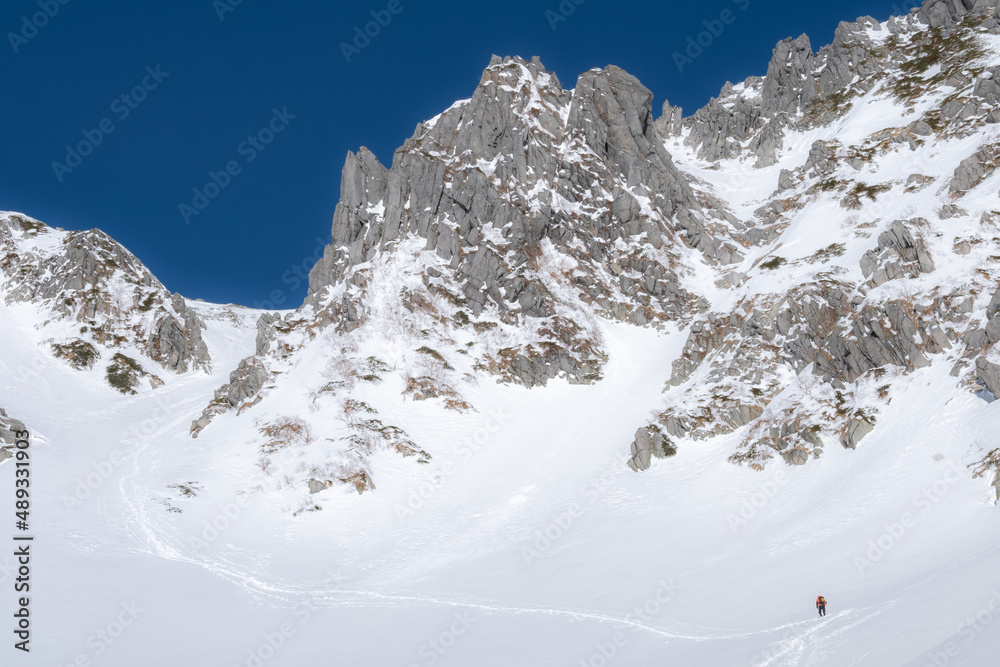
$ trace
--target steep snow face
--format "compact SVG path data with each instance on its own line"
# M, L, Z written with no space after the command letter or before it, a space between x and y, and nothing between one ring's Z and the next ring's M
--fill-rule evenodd
M400 402L401 381L362 382L351 392L434 456L427 463L384 449L370 460L377 489L360 495L352 487L336 485L316 492L286 482L330 444L324 436L351 432L322 395L314 412L303 404L304 389L316 376L309 357L286 368L265 400L241 416L224 413L194 441L185 427L222 375L187 374L153 392L119 397L45 354L16 322L16 308L0 311L5 368L34 368L25 379L4 372L4 402L34 431L36 575L49 583L37 594L36 637L32 661L66 665L81 655L113 665L202 663L252 665L264 655L270 665L320 664L332 655L349 664L483 665L588 663L613 649L616 664L779 665L924 665L953 642L951 665L987 665L999 646L992 627L999 518L986 486L965 468L971 445L995 439L1000 413L950 380L947 367L938 364L898 379L878 427L855 452L833 447L820 462L796 469L772 464L762 473L724 462L739 436L723 436L699 446L681 445L677 456L639 476L625 468L621 452L636 424L654 409L685 336L618 324L600 323L609 357L602 382L582 386L555 379L542 389L484 382L463 394L478 411L446 411L436 400ZM199 305L215 365L230 368L255 345L255 330L216 307ZM312 440L290 438L265 471L257 463L274 439L253 423L276 413L309 421ZM139 618L101 652L86 640L116 621L124 603L140 608ZM376 338L359 351L399 364L420 363ZM829 616L818 620L811 603L820 593L830 601ZM0 465L0 486L12 488L14 467ZM291 628L276 652L266 641Z
M997 110L1000 74L995 4L929 1L917 16L841 25L834 45L814 55L806 38L780 44L767 74L724 89L718 100L686 120L675 110L653 122L649 91L617 67L587 72L569 92L536 61L494 60L474 94L418 128L386 168L365 150L348 158L330 247L312 274L310 297L295 312L263 313L172 298L127 251L97 232L64 233L11 213L0 226L6 300L0 308L0 460L13 426L29 427L37 463L36 521L49 605L38 604L38 660L62 665L97 658L112 664L269 664L507 665L985 665L997 655L1000 428L1000 326ZM153 380L152 313L197 331L212 365ZM143 610L114 643L88 642L118 616L123 601ZM816 619L812 602L820 593L830 601L829 616ZM0 465L0 488L12 488L14 467ZM107 384L137 375L127 397ZM124 350L140 369L104 354Z

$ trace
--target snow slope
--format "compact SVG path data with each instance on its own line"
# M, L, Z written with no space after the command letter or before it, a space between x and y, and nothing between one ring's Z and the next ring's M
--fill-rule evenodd
M621 463L620 444L652 408L683 337L610 324L603 331L612 354L604 381L589 387L559 383L542 390L483 385L468 397L482 409L442 423L439 413L416 407L398 419L408 431L436 444L434 460L427 467L388 455L376 462L381 488L364 496L340 486L323 492L323 510L295 516L257 500L243 508L240 439L188 438L184 428L219 379L206 374L181 378L122 403L108 388L69 380L70 372L40 355L31 334L0 308L5 400L36 431L35 641L29 664L70 664L80 653L103 665L256 664L247 651L270 655L264 636L292 630L265 664L600 665L602 647L615 664L924 665L927 653L952 638L962 651L947 664L986 665L997 652L999 635L982 614L983 630L957 631L964 619L996 605L999 518L985 484L959 473L974 441L992 438L1000 424L1000 404L981 400L942 381L941 363L898 382L879 429L857 453L832 447L817 466L770 468L762 474L725 463L726 437L682 449L676 459L636 476ZM208 345L220 368L252 348L251 329L209 319ZM181 479L217 481L192 500L170 499L183 513L164 511L165 487ZM68 503L76 482L112 460L121 462L86 499ZM114 630L122 602L143 610L109 647L96 632ZM818 593L830 599L829 617L817 620L811 603ZM12 488L12 466L0 467L0 488ZM109 436L135 430L143 435L130 445ZM229 526L214 538L203 522ZM6 370L37 368L22 378ZM871 540L888 550L869 553Z

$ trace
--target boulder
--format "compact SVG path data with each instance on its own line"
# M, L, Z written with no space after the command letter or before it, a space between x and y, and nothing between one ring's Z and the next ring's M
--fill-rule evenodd
M677 450L668 437L664 435L658 426L650 425L638 429L635 434L634 440L631 447L631 456L628 462L629 467L636 472L645 470L649 468L653 457L658 458L667 458L675 455Z
M331 482L325 481L320 481L316 479L310 479L308 482L309 493L313 495L321 492L325 490L331 486Z
M871 279L874 286L906 276L905 266L911 273L932 273L935 269L935 265L927 250L923 240L915 237L903 220L895 220L888 230L879 235L877 248L867 252L860 261L860 266L865 277Z
M794 465L798 466L805 465L809 459L810 453L807 449L800 447L793 447L782 452L782 458L790 465Z
M986 387L995 397L1000 397L1000 364L989 361L984 357L980 357L976 363L976 380Z
M865 418L855 418L849 420L842 433L840 439L841 444L846 448L855 449L862 439L864 438L874 430L874 424Z
M986 315L987 319L993 319L1000 311L1000 286L994 294L987 308Z
M786 169L782 169L779 174L778 187L778 191L785 191L794 188L795 184L793 172Z
M268 373L262 361L256 357L249 357L242 360L236 370L231 373L227 391L228 406L235 408L252 398L259 392L268 378Z
M952 194L961 196L966 192L973 189L994 172L1000 162L1000 144L995 143L982 145L974 154L964 159L956 169L949 185L949 190Z
M967 216L968 214L965 210L953 204L945 204L938 210L938 217L943 220L958 217Z
M4 410L0 407L0 444L13 445L16 441L15 431L19 431L26 430L26 426L19 420L10 418Z
M985 330L990 343L994 343L1000 342L1000 315L995 315L988 323Z

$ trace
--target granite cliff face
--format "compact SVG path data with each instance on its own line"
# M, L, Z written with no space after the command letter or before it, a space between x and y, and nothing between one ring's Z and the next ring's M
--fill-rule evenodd
M998 291L990 271L975 268L976 233L944 243L940 220L969 219L988 227L997 219L986 205L968 210L955 203L990 179L997 162L987 136L1000 114L992 36L1000 32L996 2L931 2L905 17L840 24L833 44L813 52L808 36L779 42L765 75L725 86L719 96L689 118L667 103L659 120L651 113L652 93L616 66L584 73L569 91L537 61L493 58L473 96L418 127L386 168L366 149L348 155L330 245L310 276L310 294L303 308L280 322L292 335L268 321L259 340L258 358L293 354L288 336L308 341L327 326L344 335L383 319L384 263L409 263L422 283L396 304L403 313L434 312L434 326L420 330L448 350L453 331L476 326L473 370L534 387L560 375L576 382L598 381L603 358L595 316L639 325L689 328L688 341L675 363L662 414L637 432L629 463L637 470L674 451L677 442L742 430L747 436L731 460L758 467L777 454L797 465L819 456L826 441L853 448L875 427L887 377L913 372L947 356L961 382L996 390L1000 373L992 352L995 310L984 318L977 294ZM794 229L831 202L839 211L828 241L803 258L779 254ZM938 151L967 150L944 177L932 173ZM894 110L862 132L854 117L880 107ZM760 189L749 198L726 183L726 172ZM521 334L492 346L482 333L494 329Z
M727 83L717 98L688 118L680 122L681 110L665 103L658 127L665 138L682 134L686 145L694 149L699 157L709 160L752 156L758 168L777 164L777 152L783 147L789 133L827 125L837 119L851 102L895 78L895 85L907 86L907 77L922 67L921 59L934 59L942 52L940 40L955 36L955 31L975 24L980 30L995 34L999 25L994 0L930 0L908 17L891 17L884 27L890 36L882 35L883 27L873 17L863 17L852 23L842 22L836 31L834 42L814 52L808 35L786 39L777 45L764 77L751 77L737 86ZM990 81L974 90L974 96L995 105L995 84ZM913 34L915 21L928 28ZM948 64L961 70L961 58ZM966 105L952 106L961 114ZM966 113L980 115L974 107Z
M471 99L457 104L433 120L418 126L414 136L396 152L391 168L384 168L368 150L349 155L343 173L341 199L334 217L331 246L311 273L309 304L325 312L341 331L350 331L364 320L365 305L345 293L331 301L331 292L346 281L362 279L352 270L403 240L417 238L440 259L440 267L428 275L428 287L447 292L475 318L486 312L507 323L556 317L558 300L544 272L547 255L557 254L574 265L570 283L578 298L599 314L638 324L687 319L697 300L678 271L685 258L685 245L696 249L710 262L728 264L743 258L736 243L730 239L730 219L712 198L696 190L675 166L655 130L651 111L652 93L616 66L584 73L570 92L537 61L494 58ZM591 372L595 358L573 359L559 355L544 362L578 378ZM518 374L527 384L539 384L552 375L540 366ZM537 367L537 357L526 353L521 357Z

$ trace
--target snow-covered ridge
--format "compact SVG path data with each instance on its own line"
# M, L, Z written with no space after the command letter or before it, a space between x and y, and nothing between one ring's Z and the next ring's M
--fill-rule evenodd
M99 230L70 232L54 229L19 213L0 213L0 293L6 305L23 304L33 309L32 321L24 324L48 335L47 343L53 352L79 370L91 370L102 357L114 367L111 371L121 381L111 383L124 392L134 392L141 378L150 378L154 385L163 381L135 357L145 358L171 373L208 368L211 358L201 336L204 325L180 295L172 295L133 254Z
M354 425L359 381L382 383L386 372L403 383L402 398L437 399L448 409L474 410L463 389L486 379L537 387L561 377L577 383L600 382L607 362L600 319L687 331L687 344L675 360L661 410L637 431L628 462L638 471L690 441L739 431L744 439L729 459L761 468L777 454L798 465L817 457L831 440L853 449L875 426L886 391L869 391L887 370L907 372L945 362L966 387L998 389L992 314L982 315L996 288L991 281L994 148L993 114L996 16L977 7L926 23L923 13L879 24L867 18L839 27L834 44L813 55L807 37L780 43L766 75L725 87L719 98L681 124L673 107L654 122L649 90L615 66L584 73L570 91L537 60L493 58L474 94L418 128L386 168L366 149L348 157L330 246L311 274L309 298L299 310L259 318L255 353L233 368L190 429L197 437L225 412L269 424L308 419L267 410L271 394L287 394L282 377L308 357L314 376L283 401L315 406L336 397L330 409ZM208 362L197 311L166 291L133 256L99 232L58 233L16 216L7 218L7 244L20 259L7 267L7 301L42 302L62 319L105 318L92 326L97 344L129 343L173 371ZM327 435L351 462L338 471L314 471L292 483L373 480L367 456L384 445L430 458L434 452L387 427L392 436ZM719 155L692 138L711 126L715 107L730 115L763 118ZM89 356L87 338L52 342L55 352L71 359ZM396 362L363 352L374 339L395 350ZM787 402L803 382L820 400ZM100 298L73 300L100 281ZM759 136L776 139L764 161ZM961 219L969 221L962 235L947 236ZM788 98L784 82L798 81Z

